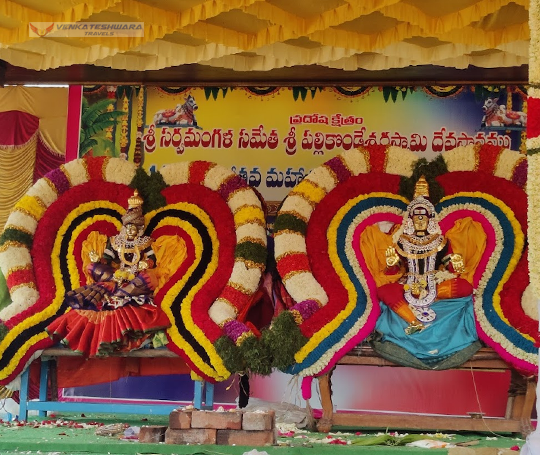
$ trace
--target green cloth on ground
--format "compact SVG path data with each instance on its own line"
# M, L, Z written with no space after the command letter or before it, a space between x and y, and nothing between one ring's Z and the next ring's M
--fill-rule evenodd
M123 423L130 426L159 425L168 426L168 416L93 414L82 417L80 413L64 413L46 417L31 417L29 424L22 426L9 426L0 423L0 454L5 455L19 454L92 455L148 454L179 455L241 455L254 448L246 446L189 445L155 444L144 444L137 441L122 440L117 436L95 436L96 422L105 425ZM397 449L410 455L419 455L427 449L423 448L387 445L382 441L384 445L362 445L362 439L367 443L373 443L374 438L399 440L404 436L390 432L382 433L356 434L359 429L346 429L342 427L329 434L344 441L358 442L350 445L336 445L321 442L328 436L321 433L297 431L293 437L280 437L279 442L288 446L257 447L257 451L265 451L270 455L286 454L305 455L335 455L335 450L355 454L368 450L377 455L396 455ZM465 433L456 434L451 440L442 439L451 443L479 440L473 448L484 447L509 448L513 446L522 446L525 440L509 435L505 436L497 435L497 439L487 439L494 434ZM440 435L423 435L424 439L438 439ZM67 425L52 426L58 419L62 419ZM449 449L429 449L443 451L447 453ZM91 425L84 428L75 428L86 425ZM417 439L415 433L410 439ZM49 426L42 426L46 421Z

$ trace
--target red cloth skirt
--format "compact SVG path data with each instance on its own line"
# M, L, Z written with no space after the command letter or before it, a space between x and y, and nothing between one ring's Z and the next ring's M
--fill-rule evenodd
M59 317L48 326L46 330L54 340L66 345L72 350L80 352L89 357L104 356L116 351L130 351L141 346L143 342L156 332L170 326L170 321L161 309L148 303L140 306L126 305L114 310L98 311L73 309Z

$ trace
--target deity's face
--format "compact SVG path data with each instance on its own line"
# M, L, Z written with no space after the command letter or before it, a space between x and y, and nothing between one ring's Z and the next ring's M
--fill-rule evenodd
M128 240L133 240L138 234L138 228L136 225L132 224L128 224L125 226L126 234Z
M412 218L413 223L416 235L426 235L429 220L427 215L414 215Z

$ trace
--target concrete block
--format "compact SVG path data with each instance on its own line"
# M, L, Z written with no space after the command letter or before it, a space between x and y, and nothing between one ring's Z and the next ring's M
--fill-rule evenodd
M276 444L276 432L273 430L266 431L224 430L217 430L217 444L222 445L256 446L270 446Z
M217 436L217 430L213 429L174 429L168 428L165 433L165 443L168 444L216 444Z
M227 412L205 411L202 410L198 411L197 410L192 412L191 425L192 428L206 428L223 429L240 430L242 427L242 413L238 411Z
M164 426L152 425L150 426L141 426L139 434L139 442L144 443L156 443L163 442L165 438L165 433L168 427Z
M260 431L273 430L275 426L275 411L271 410L267 412L250 412L248 411L243 413L242 422L242 429L252 431Z

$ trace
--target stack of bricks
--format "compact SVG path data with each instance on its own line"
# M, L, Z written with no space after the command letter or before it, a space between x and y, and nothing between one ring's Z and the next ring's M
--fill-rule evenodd
M191 409L178 409L170 413L169 420L169 427L150 426L142 427L139 436L139 442L164 442L168 444L208 444L254 446L267 446L276 444L275 411L241 411L237 410L227 411L210 411Z

